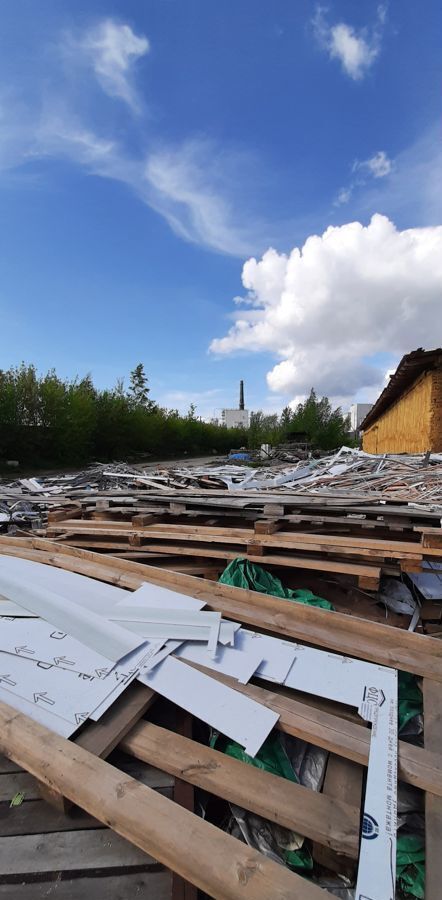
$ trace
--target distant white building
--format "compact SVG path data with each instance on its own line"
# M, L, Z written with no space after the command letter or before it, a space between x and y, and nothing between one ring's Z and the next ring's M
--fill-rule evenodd
M240 383L239 400L239 407L235 409L234 408L222 409L222 424L228 428L249 428L249 412L244 407L244 383L241 379Z
M222 424L228 428L249 428L249 414L248 410L242 409L222 409Z
M365 417L371 409L373 404L365 403L355 403L350 408L350 416L351 432L357 432L360 430L360 426Z

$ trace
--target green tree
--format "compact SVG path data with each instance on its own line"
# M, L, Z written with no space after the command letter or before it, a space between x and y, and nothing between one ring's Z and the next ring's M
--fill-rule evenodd
M155 411L157 408L156 404L149 398L150 390L148 386L148 379L145 373L143 364L140 362L130 374L130 381L129 394L134 405L143 407L151 412Z

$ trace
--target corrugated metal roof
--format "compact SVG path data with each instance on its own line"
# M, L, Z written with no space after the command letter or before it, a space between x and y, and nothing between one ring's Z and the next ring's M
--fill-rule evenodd
M403 356L394 374L359 427L364 430L370 426L387 410L422 373L442 366L442 348L426 351L420 348Z

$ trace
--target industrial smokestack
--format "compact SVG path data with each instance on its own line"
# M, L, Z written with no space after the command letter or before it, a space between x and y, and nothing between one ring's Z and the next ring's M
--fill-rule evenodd
M239 408L240 410L244 410L244 383L242 379L240 382Z

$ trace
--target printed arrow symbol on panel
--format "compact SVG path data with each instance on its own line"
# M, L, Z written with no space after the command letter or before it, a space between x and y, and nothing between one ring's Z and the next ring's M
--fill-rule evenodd
M78 725L79 725L87 719L89 715L89 713L76 713L75 716L75 720Z
M3 675L1 676L0 677L0 682L3 682L11 686L16 686L17 683L11 679L9 675Z
M19 655L24 654L26 654L35 655L35 651L29 648L25 645L22 646L13 648L15 649L15 653Z
M54 664L57 666L62 664L63 663L66 665L74 665L76 661L72 661L68 660L65 656L62 656L58 657L54 657Z
M108 674L109 670L108 668L97 668L95 670L97 677L102 678L104 677Z
M34 699L34 703L38 704L38 700L49 705L55 705L55 701L47 696L47 692L46 692L40 691L42 692L34 693L33 697Z

